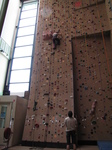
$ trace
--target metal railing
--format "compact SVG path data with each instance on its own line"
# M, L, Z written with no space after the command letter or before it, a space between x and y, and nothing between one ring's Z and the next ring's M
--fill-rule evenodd
M0 37L0 52L3 53L9 60L10 54L11 47L3 40L4 39Z

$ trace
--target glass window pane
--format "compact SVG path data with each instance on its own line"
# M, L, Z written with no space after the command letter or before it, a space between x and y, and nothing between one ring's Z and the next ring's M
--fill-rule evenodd
M31 25L35 25L36 19L36 17L34 17L32 18L24 19L20 20L19 27L30 26Z
M29 90L29 83L19 83L17 84L11 84L9 85L10 95L13 95L24 96L24 92Z
M33 44L33 40L34 36L32 35L30 36L18 37L16 43L16 48L18 46L31 45Z
M19 47L15 48L14 57L14 58L17 57L32 56L32 50L33 46L22 46L24 47Z
M34 34L35 28L35 26L29 26L31 27L27 27L19 28L18 31L18 35L16 36L20 36L27 35Z
M30 10L28 11L22 12L21 17L21 19L31 17L37 16L36 15L37 10L35 8L34 10Z
M0 121L0 128L5 128L5 123L7 110L7 105L2 105L1 108Z
M20 70L16 71L11 71L11 76L10 83L19 82L29 82L30 72L30 70Z
M21 69L30 68L31 66L31 57L27 57L25 58L21 58L13 59L12 70L17 69Z
M33 9L37 8L37 2L32 2L34 3L28 3L23 5L22 11L26 10Z

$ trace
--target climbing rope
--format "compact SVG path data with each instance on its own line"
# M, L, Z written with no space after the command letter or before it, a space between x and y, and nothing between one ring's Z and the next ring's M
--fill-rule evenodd
M105 52L107 64L108 71L110 79L110 83L112 84L111 74L110 69L108 57L107 52L105 40L103 31L101 23L100 16L98 8L98 0L96 0L96 6L98 18L99 18L100 26L102 34L103 44Z
M39 102L39 87L40 75L41 71L40 67L41 69L40 65L41 67L41 62L38 60L40 59L41 55L41 53L39 50L36 55L37 55L37 59L38 57L39 59L36 60L37 67L34 71L36 78L35 89L34 100L34 104L33 109L34 113L31 117L32 123L30 134L31 133L30 135L32 136L31 142L32 140L32 145L34 148L34 142L35 134L35 132L36 134L35 129L39 128L39 123L36 122L37 116L37 112L38 108L37 110L37 105ZM44 24L43 23L42 30L44 28ZM42 35L40 39L42 42ZM36 23L37 21L37 16L36 18ZM40 4L37 3L38 6ZM39 6L36 7L38 8ZM37 32L38 34L38 31Z

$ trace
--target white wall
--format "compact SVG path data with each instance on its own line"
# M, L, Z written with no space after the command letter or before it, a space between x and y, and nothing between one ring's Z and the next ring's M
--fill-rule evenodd
M10 47L12 47L12 43L14 34L16 27L16 26L18 22L19 10L20 10L19 8L20 4L20 0L10 0L9 3L8 8L6 13L6 17L5 18L3 27L2 31L1 36L6 42Z
M2 30L1 36L9 46L13 49L13 45L15 37L16 30L16 26L18 23L18 21L20 9L19 6L20 8L20 0L9 0L9 2L5 18ZM8 59L0 53L0 95L2 95L5 81L6 75L7 66L8 62Z
M7 68L8 60L5 56L0 53L0 95L4 94L3 93L4 84L5 80L6 72Z

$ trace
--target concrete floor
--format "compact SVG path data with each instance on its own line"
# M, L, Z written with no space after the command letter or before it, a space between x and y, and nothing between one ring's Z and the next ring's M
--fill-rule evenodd
M47 148L33 147L19 146L15 146L8 149L9 150L65 150L67 149L53 148ZM99 150L98 146L81 146L76 149L78 150Z

